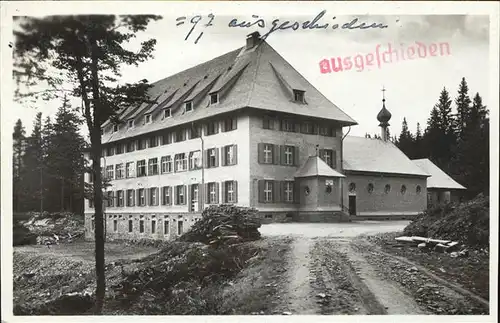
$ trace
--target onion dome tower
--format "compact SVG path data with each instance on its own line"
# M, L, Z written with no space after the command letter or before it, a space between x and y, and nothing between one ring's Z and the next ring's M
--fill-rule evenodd
M387 141L388 139L387 127L390 126L389 121L390 120L392 116L390 112L386 109L385 104L385 88L382 89L383 94L383 98L382 103L383 101L383 106L377 116L377 120L381 123L379 125L381 128L381 137L383 141Z

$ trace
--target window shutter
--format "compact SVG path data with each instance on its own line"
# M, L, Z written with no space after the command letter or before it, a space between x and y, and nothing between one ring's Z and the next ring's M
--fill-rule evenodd
M137 193L133 195L136 195L137 201L137 206L140 206L140 194L139 196L140 192L140 189L137 189L136 192Z
M237 145L233 145L233 165L236 165L237 163L237 155L238 157L237 150Z
M188 185L187 187L187 191L185 195L186 199L184 200L188 201L188 212L192 212L193 211L192 204L192 200L191 202L192 196L191 198L192 192L192 185Z
M318 151L320 159L324 161L324 149L319 149Z
M221 151L221 166L226 166L227 164L227 153L226 155L227 147L229 146L224 146Z
M298 181L295 181L293 184L293 190L294 202L296 203L300 203L300 185Z
M263 163L264 155L264 151L263 153L264 148L264 144L262 143L258 143L258 163Z
M284 165L286 160L285 155L285 145L281 145L279 146L280 150L280 155L281 165Z
M273 155L273 164L278 165L280 164L280 146L278 145L272 145Z
M208 157L209 155L208 150L204 150L203 153L203 167L205 168L209 168L208 163Z
M265 181L263 180L258 180L258 200L260 203L264 203L265 199L264 189L265 185Z
M293 152L294 164L295 166L299 166L300 161L299 148L298 146L295 146Z
M178 192L178 186L174 186L174 199L175 199L174 203L175 205L179 205Z
M238 183L237 181L233 181L234 199L234 203L237 203L238 201Z
M336 152L334 149L332 152L332 168L335 169L337 168L337 163Z
M215 183L216 187L216 204L219 204L219 183L217 182Z
M227 131L226 126L226 120L222 120L221 123L221 132L225 132Z
M215 122L215 126L214 133L215 134L219 133L219 126L220 122Z
M159 187L155 187L156 195L155 193L156 198L155 201L155 205L159 205L159 192L160 194L159 189Z
M286 197L285 190L286 184L287 182L285 181L281 181L280 183L280 187L281 201L285 202L286 201Z
M317 133L318 135L318 126L316 124L312 124L312 134L316 135Z
M188 199L188 195L189 195L187 191L187 186L185 185L183 185L184 189L184 202L183 206L184 205L187 203Z
M205 203L208 204L210 203L210 198L209 185L210 184L206 183L204 185L204 195Z
M150 190L152 189L148 188L146 189L145 190L145 203L146 201L145 205L148 206L152 205L150 199Z
M273 203L276 203L281 202L281 181L273 181Z
M222 185L221 190L222 190L221 195L221 203L227 203L226 188L226 182L222 181L224 182L221 182L221 187Z
M215 148L215 163L214 167L218 167L219 165L219 150L220 150L219 148Z
M237 128L237 119L238 118L234 117L231 119L232 125L232 130L238 129Z
M300 132L300 130L301 124L299 122L295 122L293 126L294 126L294 132Z

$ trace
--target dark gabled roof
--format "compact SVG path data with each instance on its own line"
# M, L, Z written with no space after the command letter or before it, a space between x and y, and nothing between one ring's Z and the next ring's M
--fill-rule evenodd
M428 177L431 176L416 165L400 150L392 142L369 138L350 136L346 136L343 142L343 170L349 172L371 172L391 174L407 175Z
M455 189L462 190L467 189L458 183L436 165L428 159L420 159L416 160L411 161L425 172L431 175L427 180L427 188L450 189Z
M339 125L354 125L358 123L331 102L315 88L265 41L260 41L256 47L249 49L243 47L154 83L150 91L150 97L159 99L153 104L144 104L137 107L131 107L123 110L118 116L121 122L131 118L138 120L146 113L153 113L153 121L149 124L141 124L129 129L123 127L113 134L106 130L103 136L103 144L156 131L166 128L189 123L219 114L230 112L246 107L287 113L336 121ZM283 82L290 88L305 91L305 103L294 102L289 90L283 87ZM186 113L180 108L185 99L198 98L194 101L193 111ZM158 114L154 113L165 107L172 107L172 117L164 119ZM208 93L219 92L219 100L218 104L210 105ZM167 97L169 102L164 102ZM109 125L107 121L104 126Z

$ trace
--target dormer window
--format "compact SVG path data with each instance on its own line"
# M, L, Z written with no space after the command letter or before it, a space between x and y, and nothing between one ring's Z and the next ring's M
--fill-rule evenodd
M164 118L167 118L171 117L171 112L170 108L166 108L165 110L164 108Z
M146 114L145 117L145 123L148 124L152 122L152 118L151 114Z
M132 129L134 125L134 121L135 120L131 119L130 120L129 119L127 123L128 125L129 130L131 127Z
M193 110L193 105L192 101L187 101L189 102L185 102L185 112L189 112Z
M115 124L113 126L113 132L117 132L118 130L118 126L119 125Z
M210 95L210 104L215 104L219 102L219 97L218 93L213 93L211 94Z
M294 97L294 101L297 102L301 103L305 103L304 97L305 95L305 91L297 90L294 89L293 91Z

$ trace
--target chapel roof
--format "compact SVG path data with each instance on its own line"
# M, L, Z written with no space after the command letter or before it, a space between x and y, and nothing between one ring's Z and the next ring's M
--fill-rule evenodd
M197 121L209 117L248 107L253 108L332 120L343 126L356 125L357 122L341 110L312 85L265 41L260 39L253 48L242 47L154 83L149 91L150 97L156 99L156 103L127 107L118 113L118 119L122 122L117 132L107 131L111 121L104 122L105 131L101 142L107 143ZM295 102L293 90L305 91L305 103ZM184 101L193 100L193 111L185 113L184 108ZM219 103L210 105L210 94L215 92L219 93ZM166 107L170 108L172 117L164 119L161 111ZM152 114L153 123L145 124L144 118L145 114ZM129 119L134 119L135 126L128 129L126 124Z
M452 189L457 189L462 190L466 188L458 183L431 161L428 159L419 159L415 160L412 160L412 162L424 171L432 175L427 180L427 188Z
M295 174L294 177L313 177L317 176L336 177L345 177L344 175L336 171L326 164L320 157L316 156L310 156L302 166Z
M343 142L343 167L344 171L357 172L370 172L405 175L427 177L431 175L424 171L416 165L400 150L391 142L380 139L376 139L352 136L346 136Z

